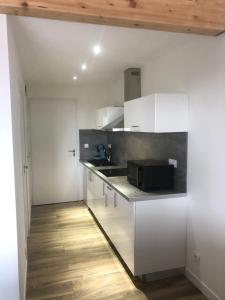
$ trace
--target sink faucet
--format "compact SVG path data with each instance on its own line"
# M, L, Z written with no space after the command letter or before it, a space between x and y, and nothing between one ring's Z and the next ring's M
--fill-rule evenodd
M109 147L105 153L106 155L106 159L109 164L111 161L111 153Z

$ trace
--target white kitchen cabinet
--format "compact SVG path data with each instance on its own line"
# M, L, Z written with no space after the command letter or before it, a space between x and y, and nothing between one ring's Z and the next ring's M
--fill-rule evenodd
M129 268L133 274L134 272L134 206L135 208L134 202L129 202L119 194L110 186L106 185L105 188L105 200L104 213L100 223L106 233Z
M95 180L96 176L91 170L87 169L87 174L86 172L87 180L86 178L87 191L86 195L87 199L87 204L89 208L93 209L94 205L95 193Z
M105 188L105 182L90 170L87 170L87 194L87 204L88 206L100 221L100 220L104 214L105 200L104 192Z
M102 219L100 223L110 239L113 243L113 232L114 222L113 218L114 206L114 191L110 186L106 185L105 188L105 201L104 212L102 216Z
M88 205L117 250L120 255L133 275L154 274L163 271L175 270L184 268L186 255L186 213L187 197L139 201L131 202L124 198L112 187L106 183L92 171L88 169L87 176L87 185Z
M106 185L104 181L96 175L95 176L95 190L93 204L92 206L92 210L101 225L101 223L103 218L104 218L105 208L105 185Z
M97 129L102 129L111 123L120 118L123 117L124 112L124 108L122 107L103 107L105 108L98 109L97 112Z
M129 202L119 194L114 191L114 207L112 215L113 224L112 229L113 227L112 234L112 241L117 250L122 258L133 274L135 273L134 264L134 253L135 247L134 249L135 226L135 202Z
M137 275L142 274L155 273L170 270L181 269L185 267L186 255L186 222L187 200L186 196L179 198L171 198L146 201L140 201L136 202L135 215L135 269L134 273Z
M183 94L154 94L125 102L124 107L124 122L125 128L130 128L130 131L151 132L161 133L166 132L188 132L188 99L187 95Z

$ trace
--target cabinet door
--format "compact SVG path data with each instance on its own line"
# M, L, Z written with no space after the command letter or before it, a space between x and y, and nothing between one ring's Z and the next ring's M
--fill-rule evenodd
M93 209L94 200L95 196L95 175L91 170L87 170L87 204L90 209Z
M105 187L104 204L102 216L101 220L101 224L104 230L110 239L112 240L112 218L114 206L114 191L110 186L106 185Z
M136 275L158 272L162 271L182 268L185 266L186 252L186 218L187 200L186 196L181 198L172 198L147 201L140 201L136 203L136 221L135 219L136 226L135 230L136 234L135 239L135 260L136 262L135 267Z
M95 182L95 192L94 209L94 213L100 224L102 223L102 218L104 218L105 208L105 188L106 184L105 183L102 179L97 176L96 175Z
M97 111L97 129L101 129L102 128L106 125L107 125L108 121L108 108L106 107L107 108L102 108L98 110Z
M187 95L183 94L156 94L155 97L155 132L184 132L188 131L188 99Z
M103 120L104 110L102 109L98 109L97 112L97 129L101 129L103 126Z
M125 102L125 113L124 117L125 127L130 129L131 131L150 132L156 132L160 133L167 132L184 132L188 131L188 99L187 95L183 94L155 94L151 95Z
M150 132L154 132L155 117L154 110L155 112L154 101L154 97L152 96L147 96L141 98L125 102L124 107L124 118L125 128L129 128L131 131Z
M114 192L113 203L113 211L111 214L111 239L114 245L128 267L134 274L134 229L135 223L134 225L135 219L134 215L135 203L133 202L129 202L124 198L116 192Z

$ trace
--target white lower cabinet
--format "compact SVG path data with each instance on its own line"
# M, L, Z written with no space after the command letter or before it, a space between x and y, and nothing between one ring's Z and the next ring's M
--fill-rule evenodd
M86 195L87 199L87 203L88 207L92 209L94 205L95 191L95 180L96 176L91 170L87 169L87 174L86 172L87 180L86 178L87 191Z
M186 197L150 200L130 202L114 190L111 186L107 185L104 181L91 171L87 171L87 203L108 236L133 275L140 275L183 268L185 266L186 244L186 207L187 201ZM93 173L90 176L89 172Z
M101 179L95 174L90 170L87 170L87 175L86 173L87 179L86 178L87 186L87 204L88 206L92 211L98 219L100 223L103 218L104 220L105 208L105 184L103 180Z
M178 198L170 198L136 202L135 215L135 275L145 274L184 268L186 260L186 221L187 201L187 197L182 197Z
M119 194L116 192L114 192L114 200L113 221L113 226L112 241L117 250L122 258L133 274L135 273L134 264L134 247L135 225L135 202L129 202Z

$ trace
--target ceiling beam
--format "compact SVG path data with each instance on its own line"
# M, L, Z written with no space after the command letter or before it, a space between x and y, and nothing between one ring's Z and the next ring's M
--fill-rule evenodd
M0 13L54 19L91 23L141 28L179 32L194 33L215 36L225 31L225 0L66 0L4 0L0 0Z

